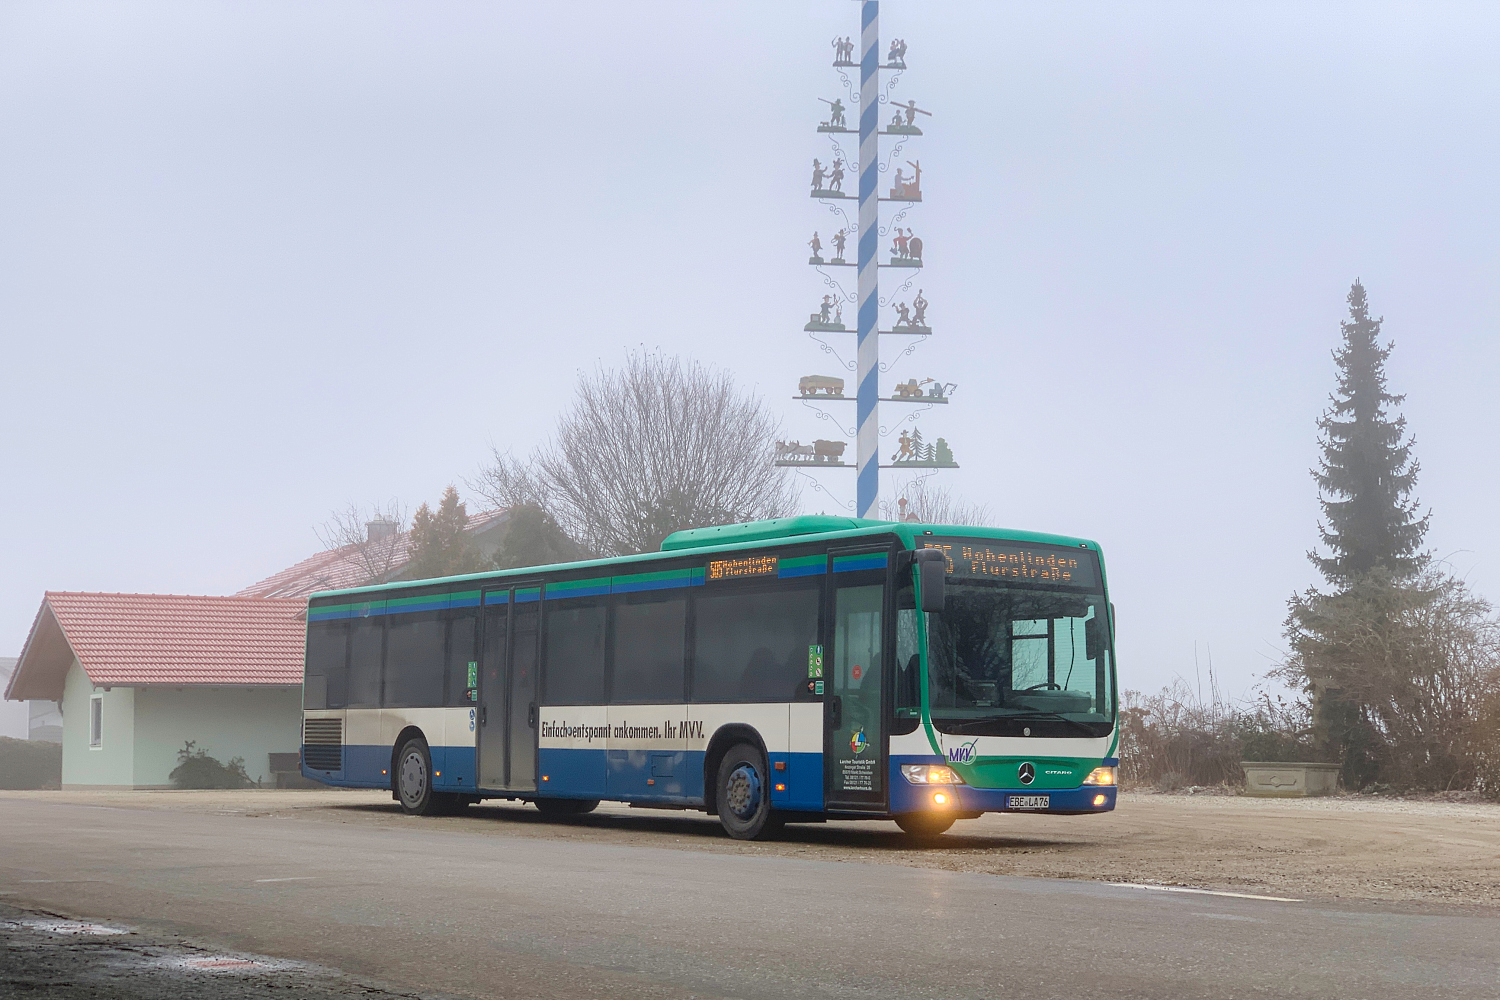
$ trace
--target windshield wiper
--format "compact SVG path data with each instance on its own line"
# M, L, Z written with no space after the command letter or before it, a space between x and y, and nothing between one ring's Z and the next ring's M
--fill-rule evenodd
M1001 717L1023 721L1060 721L1076 728L1092 738L1097 738L1094 730L1090 724L1067 718L1059 713L1034 711Z

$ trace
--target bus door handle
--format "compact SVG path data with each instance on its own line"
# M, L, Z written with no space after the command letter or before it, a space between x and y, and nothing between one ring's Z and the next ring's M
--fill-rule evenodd
M487 719L487 706L481 706L479 710L479 725L482 727L486 725Z
M537 706L535 702L529 703L528 712L527 723L529 727L535 727L537 720Z
M840 696L835 695L829 699L830 709L830 724L831 728L836 730L842 727L842 701Z

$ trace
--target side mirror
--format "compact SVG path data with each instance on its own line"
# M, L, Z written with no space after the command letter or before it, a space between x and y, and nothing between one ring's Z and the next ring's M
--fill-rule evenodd
M917 550L913 555L920 575L921 597L921 611L926 612L940 612L944 610L946 595L946 581L947 557L940 549L929 548Z

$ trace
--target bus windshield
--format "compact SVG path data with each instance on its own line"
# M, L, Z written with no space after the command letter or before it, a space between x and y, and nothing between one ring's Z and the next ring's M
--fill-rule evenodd
M1113 729L1114 706L1107 605L1102 595L1007 583L950 581L944 611L927 615L929 695L932 722L939 731L959 735L1103 737Z

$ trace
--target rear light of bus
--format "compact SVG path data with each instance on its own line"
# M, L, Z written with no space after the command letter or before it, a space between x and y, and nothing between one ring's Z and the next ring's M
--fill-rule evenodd
M901 766L902 773L908 782L915 784L934 785L957 785L965 783L952 768L941 765L906 764Z
M1083 785L1112 786L1116 784L1116 769L1112 766L1102 766L1094 768L1083 781Z

